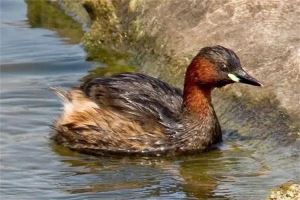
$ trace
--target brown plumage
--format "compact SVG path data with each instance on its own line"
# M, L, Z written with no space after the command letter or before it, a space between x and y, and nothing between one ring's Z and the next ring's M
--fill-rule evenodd
M56 90L57 94L64 100L64 112L54 125L56 134L54 138L57 142L77 151L100 155L113 154L146 154L151 155L174 154L203 151L222 140L221 129L211 102L211 91L216 87L220 87L236 81L254 85L261 85L258 81L251 77L241 68L239 59L234 52L221 46L202 48L187 68L183 95L180 89L175 88L155 78L146 75L135 73L125 73L106 78L97 78L82 84L80 88L75 88L67 92L60 90Z

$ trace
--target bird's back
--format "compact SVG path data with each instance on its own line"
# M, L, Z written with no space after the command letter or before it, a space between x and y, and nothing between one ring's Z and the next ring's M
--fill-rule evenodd
M126 115L131 115L136 117L141 120L141 118L149 120L154 120L168 127L168 120L171 123L179 117L181 113L182 99L182 90L175 88L160 80L143 74L135 73L124 73L112 77L104 78L98 78L82 84L81 88L85 95L99 105L104 105L122 112ZM169 124L173 126L175 124Z

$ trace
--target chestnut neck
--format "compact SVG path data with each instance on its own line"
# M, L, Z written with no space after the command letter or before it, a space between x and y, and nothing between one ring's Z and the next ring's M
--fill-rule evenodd
M211 100L211 89L208 89L197 86L199 85L188 84L185 84L184 88L183 101L183 106L184 110L188 111L188 112L196 114L201 116L207 113L206 111L207 111L212 107Z
M194 114L200 117L204 117L209 114L210 109L212 108L211 97L211 92L213 88L210 84L205 84L201 81L206 81L214 73L212 70L211 64L208 60L195 57L188 67L186 72L185 79L183 97L183 109L189 113Z

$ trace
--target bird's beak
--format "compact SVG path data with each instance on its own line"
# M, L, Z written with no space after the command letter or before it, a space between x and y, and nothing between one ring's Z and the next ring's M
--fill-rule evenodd
M236 71L233 73L228 73L228 76L232 81L237 82L248 84L256 86L262 86L264 85L257 80L251 76L246 72L244 70L240 69L241 70Z

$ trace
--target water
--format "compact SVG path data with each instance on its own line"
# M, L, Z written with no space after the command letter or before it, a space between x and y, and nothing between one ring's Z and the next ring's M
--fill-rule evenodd
M88 72L96 63L85 62L85 53L78 43L82 34L76 25L64 16L51 9L36 11L35 4L28 2L29 7L21 0L1 0L1 7L1 138L0 142L1 152L1 198L8 199L144 199L264 199L272 187L290 180L300 181L300 173L299 148L298 141L286 135L291 128L288 120L283 116L278 120L270 120L269 124L265 122L257 123L258 119L251 118L251 110L240 104L233 104L233 112L238 114L240 109L247 111L241 117L237 114L221 118L226 130L223 144L216 150L199 155L170 158L95 157L81 154L69 150L53 143L50 138L51 124L62 110L61 104L48 88L54 86L71 87L78 84L78 80ZM57 22L38 15L44 11L55 15ZM276 124L282 124L281 129L277 128ZM270 127L263 130L263 124ZM265 114L262 118L271 117Z

